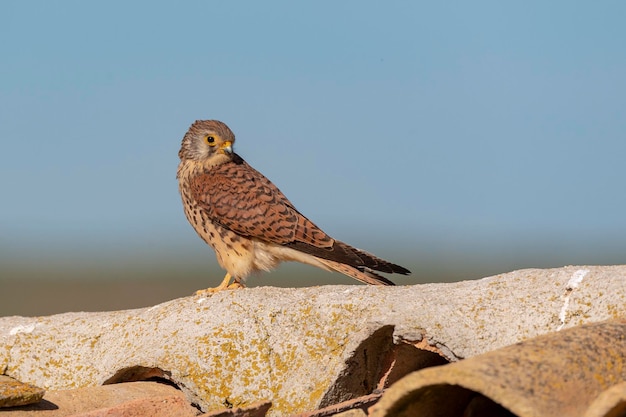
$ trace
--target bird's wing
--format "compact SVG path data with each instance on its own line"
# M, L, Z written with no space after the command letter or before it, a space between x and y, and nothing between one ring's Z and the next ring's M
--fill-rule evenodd
M235 161L223 164L194 177L190 181L192 196L210 220L240 235L291 248L316 257L342 263L362 270L369 269L383 272L406 274L410 272L406 269L339 241L333 239L297 210L293 205L274 184L235 154Z
M244 161L239 159L238 163L232 162L223 164L195 177L191 181L192 196L199 204L211 221L219 224L240 235L280 245L288 244L296 241L320 248L332 248L334 240L296 210L292 204L274 184Z

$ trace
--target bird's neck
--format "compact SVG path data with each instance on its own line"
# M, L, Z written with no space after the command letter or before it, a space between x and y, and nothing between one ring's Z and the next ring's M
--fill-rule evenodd
M223 154L219 154L202 161L198 161L186 159L181 161L178 167L177 174L177 179L189 178L203 173L223 164L230 162L238 163L237 161L243 161L237 154L233 154L234 158L228 155Z

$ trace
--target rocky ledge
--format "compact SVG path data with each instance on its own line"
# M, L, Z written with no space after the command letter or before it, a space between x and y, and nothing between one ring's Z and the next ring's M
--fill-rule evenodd
M0 317L0 376L0 406L5 416L193 416L330 416L493 415L514 416L626 416L626 266L584 266L542 270L522 270L474 281L396 287L332 286L297 289L262 287L177 299L149 308L101 313L68 313L45 317ZM20 385L31 397L26 406Z

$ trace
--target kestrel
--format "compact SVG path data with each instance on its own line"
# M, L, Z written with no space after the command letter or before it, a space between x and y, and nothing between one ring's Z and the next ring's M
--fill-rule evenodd
M215 292L227 288L241 288L249 274L259 271L269 271L284 261L296 261L332 271L336 271L371 285L395 285L391 281L373 272L409 274L409 270L332 238L299 212L275 185L233 151L235 136L227 125L217 120L204 120L193 123L183 139L179 153L180 161L177 174L185 215L199 236L215 250L218 262L227 272L220 286L199 292Z

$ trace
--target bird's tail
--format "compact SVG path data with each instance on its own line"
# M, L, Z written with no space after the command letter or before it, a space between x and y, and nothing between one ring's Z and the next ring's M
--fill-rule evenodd
M318 258L318 261L324 265L329 269L343 274L367 284L372 285L384 285L391 286L395 285L393 282L373 272L370 268L364 267L355 267L327 259Z
M317 246L300 241L294 241L282 246L294 250L291 254L290 259L310 264L344 274L365 283L372 285L395 285L393 282L375 273L374 271L393 274L394 273L405 275L411 274L409 270L401 266L392 263L360 249L358 249L338 240L334 240L331 247L323 247Z

